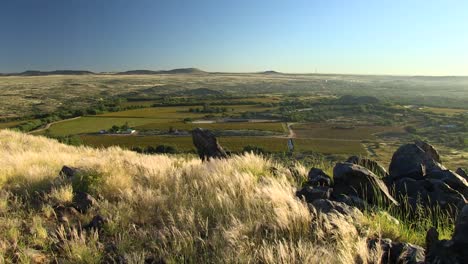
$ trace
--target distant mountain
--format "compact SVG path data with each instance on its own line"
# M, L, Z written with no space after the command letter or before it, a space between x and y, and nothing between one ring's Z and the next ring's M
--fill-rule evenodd
M116 74L121 75L143 75L164 74L203 74L208 72L206 72L196 68L178 68L180 69L166 70L157 71L147 70L134 70L116 73Z
M13 74L9 74L7 75L20 76L37 76L56 75L87 75L96 74L90 71L76 70L65 70L45 71L33 71L29 70L31 71L26 71L21 73Z
M283 74L280 72L275 71L271 70L266 71L260 72L260 74L272 75L277 74Z

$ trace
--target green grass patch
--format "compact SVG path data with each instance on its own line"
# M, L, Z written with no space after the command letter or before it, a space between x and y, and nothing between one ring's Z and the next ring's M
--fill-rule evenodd
M58 123L53 125L48 129L50 134L54 136L61 136L78 134L89 133L96 133L104 129L110 129L114 125L121 126L128 122L129 126L133 127L149 123L166 122L173 120L167 120L143 118L111 118L97 117L91 116L89 117L84 117L77 119L69 121ZM41 134L45 133L45 131L42 131Z

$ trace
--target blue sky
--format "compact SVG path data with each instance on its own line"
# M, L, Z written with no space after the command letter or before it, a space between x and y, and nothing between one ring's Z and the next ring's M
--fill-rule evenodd
M324 0L320 1L306 0L195 0L191 1L173 0L3 0L0 4L0 72L14 72L32 69L44 70L65 69L87 69L95 71L116 71L134 69L167 69L185 67L196 67L210 71L249 72L267 70L298 72L424 75L468 75L468 1L442 0L392 0Z

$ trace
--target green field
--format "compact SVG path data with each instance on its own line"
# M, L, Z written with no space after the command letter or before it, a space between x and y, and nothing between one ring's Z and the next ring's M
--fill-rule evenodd
M189 112L189 108L202 108L201 104L200 106L194 106L156 107L137 109L108 113L100 115L98 116L115 117L130 117L153 118L175 119L194 118L199 118L204 117L208 113L193 113ZM224 107L228 110L225 114L237 114L245 112L261 112L271 110L275 108L269 107L263 107L255 105L228 105L226 106L211 106L214 107ZM214 115L220 116L220 114L211 114Z
M89 135L82 135L81 138L85 144L96 147L106 147L118 145L125 148L140 147L163 145L170 145L175 147L179 151L194 151L195 149L192 142L192 138L187 136L131 136ZM359 142L337 140L331 141L327 140L305 139L294 139L296 151L310 151L328 154L349 154L362 155L366 154L365 150ZM237 152L242 150L246 145L252 145L260 147L271 152L287 152L287 138L257 137L220 137L219 141L222 146L229 150Z
M0 123L0 129L10 128L26 122L28 121L14 121L10 122Z
M403 132L403 129L398 127L372 126L358 126L351 128L341 128L335 127L331 125L322 123L312 123L308 124L303 124L293 125L292 128L296 134L297 138L316 138L335 139L358 140L372 139L376 139L375 134L379 133L388 132Z
M122 118L104 117L86 116L78 119L62 122L52 125L48 130L51 135L58 136L70 135L88 133L96 133L101 130L110 129L114 125L121 126L128 122L131 127L145 124L149 123L166 122L175 120L160 119L140 118ZM43 131L39 133L45 133Z
M279 122L258 123L250 122L237 122L215 123L188 123L177 121L172 122L162 122L150 123L134 127L137 130L155 130L166 131L171 128L181 130L192 130L195 128L199 127L212 130L250 130L271 131L281 133L285 132L283 125Z

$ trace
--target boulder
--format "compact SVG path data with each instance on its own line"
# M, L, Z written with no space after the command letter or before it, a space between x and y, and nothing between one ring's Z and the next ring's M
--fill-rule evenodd
M323 170L317 168L313 168L309 171L308 176L308 184L312 186L331 186L331 183L332 181L330 176L326 174Z
M388 173L385 168L375 161L370 159L358 157L359 156L352 156L348 158L346 162L347 162L362 166L368 169L378 176L382 178L388 176Z
M426 255L425 262L430 264L434 263L441 264L447 264L452 263L459 264L468 263L468 205L465 204L458 217L455 226L455 230L451 239L452 240L439 240L439 234L435 228L431 228L426 235Z
M335 166L333 171L334 175L333 197L338 197L341 193L350 196L356 196L366 201L371 204L375 204L380 201L389 204L398 205L398 202L391 196L387 187L382 180L381 180L373 173L364 167L350 163L337 163Z
M466 180L468 181L468 176L466 172L462 168L458 168L455 172L456 173L462 177Z
M312 202L311 205L318 211L325 214L329 214L331 213L338 214L349 217L355 219L362 216L362 212L358 209L340 202L333 201L326 199L317 199Z
M208 160L211 158L227 158L228 155L218 142L215 136L211 131L200 128L197 128L192 131L192 137L193 143L197 149L199 156L202 160Z
M446 170L440 163L440 158L436 150L429 144L422 142L418 142L414 144L406 144L399 147L397 151L393 154L389 169L389 175L392 181L394 181L404 177L407 177L419 180L423 179L426 174L438 170Z
M344 203L350 206L355 207L361 210L365 210L365 209L369 208L369 206L367 202L356 196L349 196L345 194L339 194L335 199L336 201Z
M423 262L425 258L425 253L424 249L416 245L408 243L393 242L389 239L372 239L368 241L369 248L376 249L376 247L380 247L382 251L381 263L386 264L392 264L396 263L407 264L414 264Z
M457 191L453 189L442 180L434 179L417 180L410 178L402 178L394 184L392 190L396 199L412 212L416 212L418 205L425 207L440 207L440 208L455 214L458 207L466 201L463 195Z
M333 189L330 188L325 186L319 186L315 187L309 186L305 186L307 187L304 187L300 190L296 192L296 196L300 198L301 199L305 199L306 202L309 203L313 202L314 200L321 199L329 199L331 195Z
M73 178L80 174L82 172L79 168L68 166L63 166L59 174L61 176L65 177L69 179Z
M73 207L77 209L78 211L82 213L86 213L91 207L96 205L97 203L96 199L89 194L84 192L78 192L76 193L75 193L72 201L73 205Z
M93 217L93 218L89 223L82 227L85 229L91 230L89 229L99 230L97 231L101 230L108 221L108 220L100 215L97 215Z
M468 182L461 176L454 172L450 170L440 170L438 171L433 171L426 176L427 178L432 179L441 180L453 189L461 193L466 197L464 198L468 198Z

